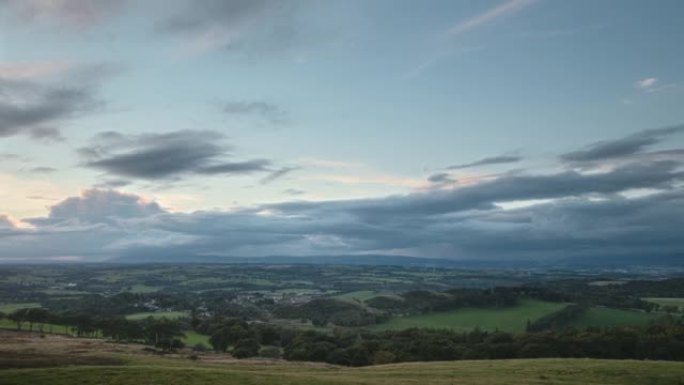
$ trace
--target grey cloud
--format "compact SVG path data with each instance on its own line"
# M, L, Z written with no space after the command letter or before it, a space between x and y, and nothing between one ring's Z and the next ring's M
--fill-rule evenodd
M454 183L455 181L449 173L438 173L429 176L428 181L435 184L447 184Z
M286 167L279 169L272 172L261 180L261 184L267 184L273 182L277 180L298 169L297 167Z
M198 169L198 172L204 174L241 174L268 171L271 163L270 161L263 159L256 159L254 160L239 162L226 162Z
M546 174L503 174L483 182L447 190L435 190L375 199L359 199L339 201L292 201L223 212L215 211L173 213L137 196L108 190L90 190L54 205L47 217L26 219L34 228L4 227L0 233L0 258L48 257L58 255L77 255L99 260L125 255L171 255L188 256L329 255L400 252L411 255L471 259L530 259L676 256L684 252L684 241L680 230L684 225L683 161L676 161L669 149L663 160L641 159L600 173L569 171ZM92 148L90 153L105 157L110 152L129 152L161 143L167 144L199 137L198 132L176 132L167 134L133 137L112 133L100 134L99 139L110 146ZM500 202L551 200L514 209L503 209ZM625 192L633 189L647 189L653 193L644 196L627 198ZM284 192L295 196L301 191L292 190ZM215 136L210 143L221 142Z
M113 179L111 180L106 180L102 182L97 183L95 186L96 188L105 189L118 188L127 186L131 184L132 182L127 180L121 179Z
M561 258L598 255L605 256L669 255L684 250L684 241L678 231L684 224L684 195L680 189L664 190L644 197L628 199L613 193L640 186L667 188L664 180L677 178L671 168L618 170L604 174L578 176L566 173L543 176L509 177L497 184L492 182L459 189L449 194L439 191L373 200L354 200L342 202L305 202L266 206L229 212L170 213L135 196L111 191L91 190L79 197L69 198L52 207L48 218L30 220L36 229L15 229L0 237L0 250L13 250L18 255L41 253L48 255L86 255L101 259L124 255L213 255L240 256L263 255L332 255L403 250L416 255L467 259L478 258ZM504 210L492 204L501 200L531 199L551 196L558 198L555 202L512 210ZM638 180L646 173L671 174L642 182ZM47 240L51 243L51 249L33 246ZM87 242L76 242L85 232L89 235ZM579 182L582 177L585 187L569 187ZM568 179L558 187L550 186L563 179ZM263 210L269 210L273 215L258 215ZM443 202L438 210L434 202ZM600 194L598 201L590 194ZM486 196L482 199L474 199L481 194Z
M684 124L676 126L646 130L628 136L620 139L608 141L601 141L590 145L584 149L563 154L560 156L561 160L568 162L583 162L598 161L628 156L639 153L648 147L656 144L662 141L665 137L679 133L684 132Z
M31 169L30 168L30 172L35 173L46 174L53 173L57 171L58 170L52 167L40 166L42 167L35 167Z
M26 134L33 138L43 140L61 140L59 126L65 122L101 108L104 104L97 96L98 85L104 78L112 74L112 68L105 65L75 67L71 72L63 75L63 79L68 86L58 85L53 81L17 80L0 78L0 138L20 134Z
M290 189L283 190L283 193L288 195L295 196L302 195L306 193L305 191L297 189L290 188Z
M489 157L485 158L469 163L454 165L447 168L448 169L461 169L494 164L516 163L522 160L522 157L514 155L500 155L502 156Z
M83 0L49 1L5 0L0 0L0 7L6 12L2 12L12 16L11 21L19 21L23 24L40 22L53 23L63 26L82 28L94 25L105 19L116 15L121 12L126 1L124 0Z
M285 213L318 212L338 212L342 211L378 222L400 219L410 221L415 216L441 215L470 210L493 210L497 202L539 199L548 199L596 194L611 194L630 189L641 188L670 189L675 182L684 180L684 172L677 170L680 164L668 161L624 166L603 174L584 174L573 171L547 175L506 175L494 180L451 190L441 190L377 199L350 201L316 202L293 202L276 205L271 208Z
M76 220L86 222L105 222L113 218L136 218L159 214L165 212L156 202L148 202L136 195L123 193L112 190L107 190L91 189L84 192L82 196L68 198L61 202L51 207L47 220L52 221ZM32 223L42 223L38 220L33 220Z
M227 114L242 115L255 115L272 123L279 124L287 122L287 113L277 105L262 101L231 101L223 104L222 111Z
M0 160L4 160L7 161L12 160L16 160L20 158L21 157L17 154L11 153L0 153Z
M187 130L160 134L149 134L134 136L128 136L115 132L107 132L97 135L92 145L79 149L79 153L86 159L85 166L102 170L110 174L125 177L155 180L177 178L185 175L198 174L210 175L217 174L231 175L270 171L270 160L256 159L244 161L228 161L224 159L230 155L231 147L222 143L222 135L212 131L195 131Z

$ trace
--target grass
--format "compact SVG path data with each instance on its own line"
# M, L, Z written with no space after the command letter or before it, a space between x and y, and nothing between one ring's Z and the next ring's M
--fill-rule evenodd
M211 348L209 341L209 336L201 334L191 330L187 330L189 331L184 331L185 337L182 339L187 347L193 347L197 345L202 345L207 348Z
M630 326L643 326L656 319L664 315L661 313L647 313L635 310L624 310L608 308L602 308L597 307L587 309L582 315L568 323L567 326L576 328L595 327Z
M126 319L131 320L140 320L145 319L149 317L158 318L166 318L173 319L185 317L189 315L189 313L184 311L165 311L160 312L143 312L131 314L126 316Z
M24 308L33 308L42 306L38 303L34 303L32 302L30 303L18 303L4 304L0 305L0 312L7 314L11 313L17 310Z
M644 384L655 385L678 384L684 377L684 364L672 362L549 359L531 360L471 361L399 364L362 368L343 368L291 363L260 364L256 363L233 363L220 365L200 364L171 359L158 359L147 362L131 362L125 365L75 366L46 368L8 369L1 372L3 385L56 385L89 384L116 385L140 384L151 385L186 385L205 384L228 385L341 385L354 384L377 385L397 385L420 384L443 385L451 384L472 385L518 385L553 384L573 385L598 384L613 385Z
M419 384L442 385L599 385L617 385L640 384L658 385L681 384L684 379L684 362L580 359L528 359L406 363L359 368L347 368L314 363L261 360L233 360L229 356L212 353L199 353L196 361L190 360L188 351L175 355L162 357L145 352L141 345L108 343L101 340L48 336L44 338L32 337L26 333L0 332L0 384L5 385L76 385L83 384L118 385L197 385L204 384L227 385L348 385L356 384L371 385L414 385Z
M128 291L132 293L149 293L158 291L160 289L157 287L149 286L142 284L136 284L131 286L125 291Z
M560 303L556 303L533 300L521 300L517 306L499 309L466 308L444 312L436 312L420 315L392 318L387 322L372 326L373 330L397 330L415 327L428 328L438 328L458 330L471 330L477 327L483 330L498 330L510 332L524 332L528 320L533 321L545 315L561 309L567 305Z
M340 299L364 301L377 295L377 291L365 290L357 291L349 292L333 296L335 298Z
M684 298L672 297L649 297L647 298L642 298L642 300L653 303L655 303L661 306L674 306L681 310L684 309Z

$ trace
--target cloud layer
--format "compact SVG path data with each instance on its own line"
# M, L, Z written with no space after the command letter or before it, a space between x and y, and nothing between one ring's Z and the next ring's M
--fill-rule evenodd
M92 189L53 205L47 217L24 219L25 226L12 225L8 220L0 221L0 258L51 258L57 256L71 256L96 260L120 257L181 256L226 256L388 254L470 259L543 259L583 257L671 257L684 253L684 241L680 230L684 224L684 160L645 159L632 151L619 151L624 162L617 165L603 164L596 169L584 171L570 170L544 174L525 172L501 175L470 185L437 189L382 198L332 201L294 201L233 210L175 213L139 196L110 190ZM145 153L149 143L164 146L176 144L176 140L202 137L197 133L178 132L161 136L128 137L113 133L101 134L110 143L126 143L136 154ZM197 154L211 154L193 157L192 167L161 172L155 167L134 173L152 177L205 170L219 151L207 144L217 138L205 132L206 140L196 139ZM639 132L635 137L658 137L674 133L680 130L669 128ZM226 166L219 172L235 172ZM649 191L645 194L632 194L633 191ZM633 161L624 161L631 152Z
M222 143L223 139L222 135L213 131L200 131L186 130L159 134L126 135L116 132L107 132L97 135L90 146L84 147L78 150L85 160L84 166L101 170L113 176L153 180L178 178L189 175L234 175L273 171L269 159L255 159L235 161L230 159L232 148Z

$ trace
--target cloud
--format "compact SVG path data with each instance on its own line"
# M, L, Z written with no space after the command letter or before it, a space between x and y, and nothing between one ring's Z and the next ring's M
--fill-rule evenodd
M0 63L0 79L21 80L28 80L46 77L64 73L74 67L70 64L65 62L51 61L46 61L42 62L24 62Z
M287 113L278 106L274 104L262 101L234 101L224 103L222 107L222 111L227 114L236 115L255 115L274 124L281 124L287 122Z
M132 184L132 182L127 180L121 179L112 179L110 180L106 180L95 184L95 188L102 189L114 189L124 187Z
M180 36L184 38L190 50L196 53L203 53L218 50L230 50L234 49L253 50L278 50L288 46L296 39L297 31L295 16L301 2L297 1L284 2L275 0L205 0L200 4L190 1L184 2L184 6L170 17L158 24L157 28L160 32Z
M290 189L283 190L283 193L287 195L296 196L302 195L306 193L305 191L297 189L290 188Z
M4 71L11 77L0 77L0 137L4 137L22 134L41 140L57 140L61 139L59 126L68 121L101 108L105 104L97 96L99 84L103 79L115 72L114 68L106 65L71 67L66 73L56 72L49 72L53 74L60 73L59 79L47 80L40 79L47 74L44 70L38 71L34 70L19 74L15 71Z
M665 137L684 132L684 125L679 125L664 128L644 130L620 139L607 141L602 141L594 143L581 150L565 153L560 156L561 160L568 162L586 162L597 161L628 156L642 152L645 148L660 143Z
M57 171L58 170L52 167L47 167L43 166L41 167L35 167L30 170L30 172L34 173L45 174L53 173Z
M534 3L534 0L509 0L499 5L458 23L449 29L448 34L456 36L462 34L471 30L493 22L500 18L516 13L528 7Z
M447 173L438 173L429 176L427 180L431 183L438 184L451 184L457 181L453 178L451 174Z
M0 7L5 11L7 15L11 15L11 20L20 22L20 24L39 23L55 24L71 28L81 29L95 25L110 17L117 15L121 12L126 1L122 0L0 0Z
M528 259L549 260L580 257L591 258L669 257L681 254L684 244L680 229L684 226L684 159L676 156L684 149L670 149L651 153L648 158L628 156L622 164L602 163L590 172L573 170L544 173L521 172L496 175L473 183L380 198L325 201L295 200L225 211L171 212L153 201L137 195L98 189L86 190L79 196L67 198L52 206L47 216L23 219L24 227L10 226L0 219L0 259L46 258L67 255L93 260L103 260L124 256L133 258L147 256L165 257L303 255L395 254L463 259ZM221 143L218 134L187 132L133 136L110 132L99 135L101 143L115 148L91 147L88 152L95 155L109 152L138 151L152 143L172 144L179 140L187 141L191 149L198 143L189 138L212 137L199 143ZM646 130L634 135L660 138L680 131L674 128ZM447 175L431 178L438 182L447 180ZM302 191L292 190L283 193L298 195ZM200 161L193 170L205 167Z
M515 163L521 161L523 157L512 155L500 155L502 156L488 157L484 158L473 162L462 164L450 166L446 169L452 169L450 170L468 168L480 166L496 164Z
M83 191L80 196L68 198L57 204L51 207L47 219L50 222L68 221L89 222L94 223L105 222L115 219L148 217L152 215L163 213L164 211L157 203L146 200L136 195L123 193L112 190L106 190L93 189ZM34 223L41 223L41 220L33 220Z
M0 236L0 258L48 257L58 255L75 255L98 260L122 256L184 256L329 255L398 252L409 255L472 259L477 258L507 259L562 258L585 256L660 256L683 250L684 242L678 230L684 223L684 195L679 187L684 175L678 168L682 163L663 162L648 164L635 164L603 173L562 172L544 175L503 175L493 180L449 190L436 190L384 198L318 202L296 201L235 210L229 212L211 211L188 213L170 213L153 202L134 195L108 190L90 190L52 206L47 217L24 220L34 228L5 230ZM516 209L503 209L499 202L531 201L549 202L522 206ZM639 188L651 189L654 193L627 199L623 192Z
M241 161L226 161L231 154L232 148L222 143L223 139L222 135L213 131L201 131L185 130L159 134L148 134L128 136L117 132L107 132L97 135L90 146L79 149L79 153L84 157L86 167L103 170L109 174L122 177L153 180L178 178L189 175L233 175L272 171L270 160L256 159Z
M500 4L483 12L461 21L449 28L446 32L446 36L451 40L474 30L495 22L497 20L516 13L532 5L537 0L508 0ZM436 52L421 61L421 63L405 73L404 77L409 79L416 77L429 68L446 57L451 56L454 52L452 44L448 47L442 47ZM475 47L460 47L455 53L463 53L482 50L483 46L477 46Z
M283 168L276 170L272 172L261 180L261 184L267 184L273 182L298 169L298 167L283 167Z
M655 86L658 81L658 79L653 77L647 77L649 78L644 78L637 81L634 84L637 89L646 90L651 88Z

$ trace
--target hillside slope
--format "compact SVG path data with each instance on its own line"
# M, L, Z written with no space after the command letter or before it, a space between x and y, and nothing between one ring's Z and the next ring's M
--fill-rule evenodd
M295 385L352 384L382 385L407 384L511 385L544 384L582 385L593 384L647 384L652 385L681 384L684 380L684 363L677 362L564 359L469 361L397 364L360 368L345 368L319 364L276 361L237 361L224 355L204 354L191 361L187 353L161 357L143 351L141 346L109 344L101 341L50 336L43 338L16 333L3 332L0 343L0 385L62 385L85 384L128 385L188 385L201 384L234 385Z

